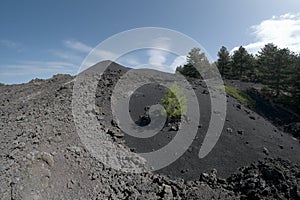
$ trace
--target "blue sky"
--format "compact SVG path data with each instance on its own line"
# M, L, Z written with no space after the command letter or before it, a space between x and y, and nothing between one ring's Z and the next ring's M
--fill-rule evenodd
M188 35L197 41L206 49L213 59L216 59L217 52L223 44L231 51L238 46L243 45L252 53L256 53L265 42L272 42L281 47L287 47L296 52L300 52L300 0L228 0L224 1L218 0L202 1L198 0L182 1L166 0L162 1L155 0L149 1L133 0L121 1L89 1L69 0L53 1L47 0L43 1L35 0L20 1L12 0L1 0L0 6L0 82L10 84L27 82L34 78L48 78L57 73L63 73L76 74L82 61L92 48L109 37L120 32L139 27L160 27L172 29ZM138 64L134 58L127 65ZM169 59L175 59L171 55Z

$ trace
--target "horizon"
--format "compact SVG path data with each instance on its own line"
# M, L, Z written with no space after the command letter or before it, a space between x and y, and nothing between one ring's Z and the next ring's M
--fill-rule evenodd
M217 58L217 53L223 45L231 52L240 46L244 46L250 53L254 54L267 43L273 43L281 48L287 48L296 53L300 53L300 2L296 0L282 1L273 1L269 0L262 2L257 0L244 2L234 0L223 2L213 1L205 2L191 1L187 3L178 1L164 1L138 2L140 1L122 2L113 1L103 3L96 1L85 3L83 1L43 2L32 0L27 2L5 1L1 2L0 12L2 28L0 35L0 52L2 56L0 64L0 82L7 84L24 83L36 78L49 78L56 74L67 74L76 75L82 62L92 49L106 39L114 35L134 28L149 27L162 27L180 32L194 39L202 45L214 62ZM126 67L134 68L146 64L152 64L154 69L171 72L179 65L185 62L183 55L175 56L167 52L145 49L140 51L130 53L115 61ZM166 69L155 68L156 64L167 65ZM160 44L165 45L167 41L157 40Z

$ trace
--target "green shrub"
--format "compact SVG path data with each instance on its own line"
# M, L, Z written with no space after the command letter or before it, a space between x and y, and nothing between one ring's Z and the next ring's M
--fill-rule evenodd
M163 99L161 99L163 105L165 109L164 115L165 114L167 114L168 120L171 121L175 121L179 119L180 119L181 115L187 114L186 113L186 97L184 96L182 91L180 87L175 82L170 89L166 88L166 90L167 96ZM176 98L179 97L179 99Z
M0 83L0 86L4 86L6 84Z
M247 106L252 107L255 105L255 101L248 95L244 92L238 89L231 86L225 86L225 90L227 94L233 97L243 104Z

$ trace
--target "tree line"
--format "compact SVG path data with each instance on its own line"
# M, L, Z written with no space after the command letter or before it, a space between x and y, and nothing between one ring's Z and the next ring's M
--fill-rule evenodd
M280 48L272 43L268 43L255 55L251 54L242 46L241 46L231 54L229 52L226 47L222 46L217 54L218 58L215 63L223 79L247 81L264 84L263 92L274 100L290 107L296 108L299 113L300 111L300 55L293 52L286 48ZM187 57L187 65L177 67L176 71L186 76L197 78L201 78L199 70L204 69L203 66L210 66L209 62L204 53L198 48L194 48L189 53ZM205 67L204 74L207 73L207 67Z

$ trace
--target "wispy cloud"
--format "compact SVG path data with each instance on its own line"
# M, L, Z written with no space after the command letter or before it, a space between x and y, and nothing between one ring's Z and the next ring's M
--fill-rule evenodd
M285 48L287 47L291 50L295 52L300 52L300 13L295 14L287 13L280 16L274 16L271 18L263 21L259 24L251 27L252 33L255 38L255 42L248 44L244 46L248 51L255 54L267 43L273 43L281 48ZM239 47L235 47L232 51L236 50Z
M177 66L181 65L186 62L185 56L179 56L172 60L168 60L168 56L171 57L169 52L171 48L171 40L166 37L159 37L151 41L151 45L157 47L152 49L147 50L146 52L148 56L148 63L143 63L134 55L128 55L120 58L116 61L127 66L133 67L137 67L143 64L147 64L147 66L151 66L154 69L163 71L168 72L174 72ZM65 58L65 59L69 60L73 58L78 58L78 56L82 56L81 62L87 54L93 52L89 55L88 60L85 60L85 64L81 70L93 65L102 60L115 60L118 56L116 53L106 50L94 48L82 42L75 40L64 40L63 43L64 47L68 49L65 51L56 51L55 54L61 58Z
M155 46L158 48L156 49L151 49L148 51L149 59L149 64L152 65L156 66L160 66L164 65L167 60L167 56L168 52L167 52L170 48L170 42L171 42L169 38L164 37L160 37L152 41L153 42L153 46Z
M171 47L172 43L171 39L170 39L166 37L160 37L154 40L153 41L153 46L157 46L157 49L150 49L148 52L149 59L148 62L154 69L160 70L166 72L174 72L176 68L180 65L185 64L186 60L185 56L178 56L173 60L168 60L173 57L175 56L169 56L172 54Z
M47 74L51 73L52 74L59 73L63 73L74 74L76 71L76 67L73 63L59 62L37 61L24 61L26 62L22 62L14 64L3 65L1 68L0 73L1 71L1 76L22 75L28 75L32 74L36 75Z
M90 46L79 41L73 40L67 40L63 41L64 46L70 49L75 51L75 53L80 53L80 52L88 54L88 53L93 52L94 55L99 57L101 59L111 59L117 56L116 55L114 52L113 52L106 50L94 48Z
M12 64L2 65L0 68L0 82L4 82L8 84L17 83L22 83L30 81L31 79L38 78L49 78L53 76L55 74L68 74L75 75L78 69L78 67L71 63L64 62L46 61L27 61L23 62L17 62L16 64Z
M10 40L0 40L0 45L3 46L11 48L17 47L19 44Z
M80 63L82 59L82 57L73 52L64 50L49 50L56 58L50 60L33 60L17 61L13 63L5 64L1 64L0 69L0 76L1 80L6 80L11 83L16 82L28 80L28 79L23 77L33 77L31 78L40 77L50 77L55 74L61 73L66 74L76 74ZM0 45L8 48L17 49L17 51L21 50L24 47L21 44L10 40L0 40Z
M93 48L79 41L73 40L66 40L64 41L63 42L64 46L71 49L81 52L88 53L91 51L92 51Z
M141 65L141 63L139 59L134 56L123 56L125 57L121 57L116 61L127 66L128 64L128 67L136 67L140 65Z
M63 48L59 49L54 49L48 50L54 57L48 60L34 60L16 61L15 63L3 64L0 67L0 80L8 80L5 82L9 83L20 82L28 81L28 77L34 78L39 77L46 78L58 73L75 75L78 71L79 67L81 63L85 57L93 48L85 44L78 41L72 40L67 40L62 42ZM4 46L8 48L18 48L22 46L15 42L7 40L0 40L0 46Z
M82 70L95 64L103 60L115 60L117 56L115 53L107 50L100 49L94 48L82 42L75 40L67 40L63 41L64 46L69 50L67 54L65 51L64 54L61 54L60 57L65 56L65 57L69 56L69 57L73 56L74 57L80 55L81 55L81 61L79 64L79 66L84 59L84 58L88 58L87 59L82 67L84 67L80 70Z
M23 51L24 49L22 45L20 43L9 40L3 39L1 40L0 41L0 48L1 46L4 47L11 49L15 49L19 52Z
M186 62L185 56L177 56L177 57L170 52L171 42L169 38L161 37L151 42L157 48L149 49L145 49L144 51L131 54L117 59L117 54L111 51L100 49L95 49L89 45L77 40L63 40L61 49L52 49L48 50L52 55L51 60L40 60L18 61L14 63L1 65L0 70L0 80L7 80L6 83L25 82L35 77L44 78L51 77L52 75L60 73L76 75L84 59L88 56L88 58L80 70L82 70L93 65L102 60L115 60L126 66L132 67L149 66L153 69L168 72L174 72L177 66L181 65ZM7 40L1 40L0 45L11 48L18 47L18 44Z
M55 56L62 59L71 61L76 62L82 61L83 57L83 56L76 54L76 53L64 50L49 50L49 52L53 54Z

